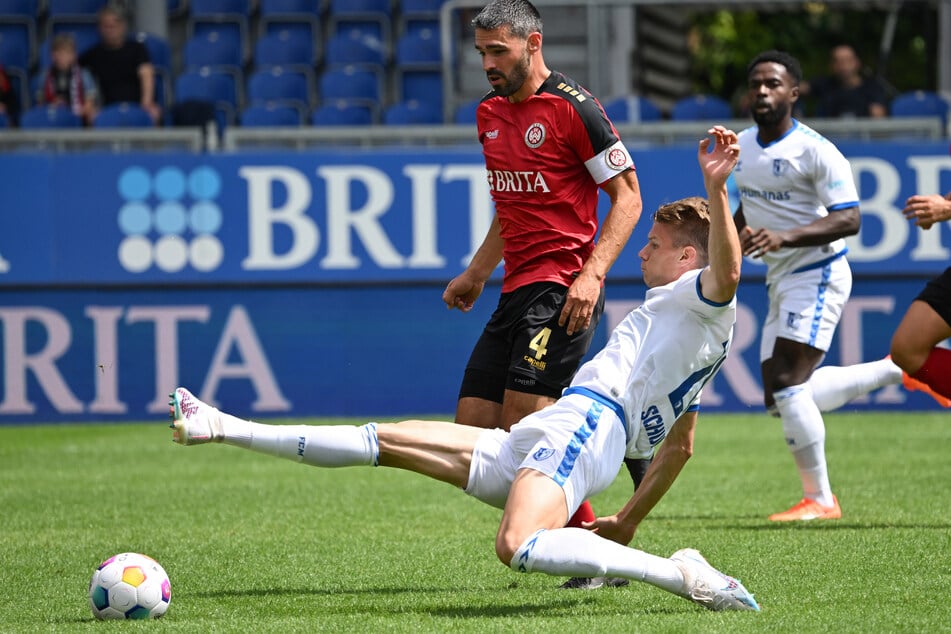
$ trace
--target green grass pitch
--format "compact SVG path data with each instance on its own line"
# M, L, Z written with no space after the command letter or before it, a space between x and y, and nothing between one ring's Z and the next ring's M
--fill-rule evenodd
M742 579L762 604L762 613L712 613L645 584L587 592L558 590L559 578L517 574L494 560L493 541L500 512L417 474L370 468L321 470L225 446L183 448L174 444L164 420L153 424L17 426L0 429L0 632L93 631L278 632L863 632L951 632L951 421L947 413L839 413L827 416L827 448L833 484L843 508L843 520L795 525L772 525L764 517L797 501L800 488L777 421L762 415L701 415L694 456L676 484L639 530L633 545L664 557L683 546L697 547L715 566ZM139 551L159 560L172 580L172 602L167 615L158 622L118 624L94 622L85 597L89 577L100 560L122 551ZM629 495L629 478L622 472L613 486L593 500L596 512L612 513Z

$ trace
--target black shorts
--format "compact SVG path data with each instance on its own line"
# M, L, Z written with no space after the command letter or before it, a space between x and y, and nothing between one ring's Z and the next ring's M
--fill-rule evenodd
M916 298L918 300L926 303L933 308L944 321L951 326L951 268L948 268L941 274L930 281Z
M475 397L502 403L505 389L557 398L568 385L589 348L604 307L604 288L593 311L591 323L585 331L568 336L564 327L557 325L565 300L568 288L556 283L543 282L528 285L501 295L498 306L485 327L471 354L458 397Z

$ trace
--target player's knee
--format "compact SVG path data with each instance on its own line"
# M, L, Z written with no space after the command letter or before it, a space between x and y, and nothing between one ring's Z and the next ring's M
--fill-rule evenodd
M922 350L917 349L915 345L899 330L894 335L891 343L890 354L893 362L907 374L914 374L924 363L927 357L930 352L930 348Z
M507 536L507 534L500 531L497 535L495 545L496 554L500 562L509 567L513 558L518 548L521 544L516 542Z

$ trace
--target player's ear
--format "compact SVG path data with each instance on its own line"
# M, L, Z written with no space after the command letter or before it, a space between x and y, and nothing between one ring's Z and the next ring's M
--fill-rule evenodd
M688 262L692 261L696 259L697 252L695 247L691 245L686 245L683 249L680 259L683 262Z
M527 42L527 48L529 52L534 53L538 52L541 48L542 38L542 34L538 32L534 32L528 35Z

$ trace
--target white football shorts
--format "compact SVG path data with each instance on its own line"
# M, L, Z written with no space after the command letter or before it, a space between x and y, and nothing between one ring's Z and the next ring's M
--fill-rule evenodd
M583 501L608 487L615 479L623 462L626 442L624 425L612 409L583 395L570 395L514 424L509 432L498 429L483 431L474 448L466 493L497 508L504 508L510 487L518 470L528 468L544 473L561 486L565 494L568 516L572 516Z
M786 276L768 287L769 309L763 327L760 350L760 362L772 357L776 338L783 338L803 343L823 351L828 350L844 306L850 295L852 283L851 270L845 257L840 257L822 266Z

